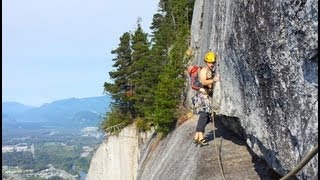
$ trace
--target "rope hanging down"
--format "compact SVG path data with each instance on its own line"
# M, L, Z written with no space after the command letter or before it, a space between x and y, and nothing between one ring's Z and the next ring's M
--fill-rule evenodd
M216 144L217 143L214 143L215 148L216 148L218 160L219 162L220 171L222 176L224 180L226 180L225 177L223 170L221 159L220 154L221 154L220 149L219 150ZM213 129L213 135L214 137L213 142L216 138L215 133L216 126L215 128L214 117L214 113L212 110L211 119L212 117ZM222 138L221 136L220 147L222 146Z
M216 149L218 160L219 162L220 172L224 180L226 180L225 177L225 176L222 165L221 158L221 153L220 149L221 148L222 144L223 137L221 135L220 147L219 149L216 144L215 142L214 145ZM213 110L212 109L211 119L212 117L213 129L213 135L214 137L213 142L216 139L215 132L216 129L214 121L215 121L214 116L215 114ZM218 73L218 69L219 68L215 67L216 71L216 73ZM218 66L219 65L219 61L217 61L216 66ZM212 89L214 87L213 85ZM211 52L211 47L210 50ZM212 102L212 99L211 100Z

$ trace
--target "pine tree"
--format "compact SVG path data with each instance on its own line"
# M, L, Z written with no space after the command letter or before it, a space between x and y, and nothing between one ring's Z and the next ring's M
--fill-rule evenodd
M150 58L150 44L148 41L148 34L143 31L141 27L140 21L138 19L137 28L132 36L132 46L131 44L132 52L132 59L133 63L131 67L132 72L129 77L130 77L131 81L134 86L134 95L132 98L135 109L138 117L144 117L146 112L149 107L153 105L153 101L152 92L150 89L155 84L154 79L154 74L152 71L154 64L154 60Z
M170 131L178 116L177 111L181 98L184 80L183 73L185 63L183 56L188 46L189 28L188 20L189 16L188 11L184 11L188 8L188 0L178 0L174 1L160 0L160 6L165 13L154 15L154 23L152 24L155 29L154 34L154 38L157 45L161 44L167 52L167 55L165 59L166 63L160 76L156 91L155 106L155 124L156 122L158 132L168 133ZM171 35L170 39L166 40L166 35Z
M112 50L111 53L117 56L111 61L114 61L113 67L117 68L115 71L109 72L110 77L114 80L114 83L110 83L106 82L104 84L104 91L109 92L114 100L114 102L111 106L111 112L106 113L106 117L105 115L104 120L100 125L100 129L101 128L106 131L110 127L125 122L125 124L130 123L130 119L136 115L134 111L132 102L128 96L128 93L131 89L130 78L129 80L128 75L132 73L130 68L132 64L131 52L130 41L131 35L127 32L120 37L120 41L119 46L116 50Z
M125 114L129 112L132 117L135 115L130 98L129 96L128 98L128 93L131 89L132 85L130 84L130 80L128 77L129 74L131 74L131 68L130 68L132 64L131 52L130 41L131 36L130 33L126 32L120 37L120 41L119 46L116 50L112 50L111 53L116 55L116 56L113 60L114 62L113 67L117 68L116 69L115 71L109 72L110 77L114 80L114 83L110 83L106 82L104 84L104 90L110 93L111 93L112 97L115 101L114 105L112 106L117 106L121 111L121 112Z
M139 128L143 130L148 129L147 122L154 122L157 127L157 131L167 134L173 126L178 115L177 109L182 100L182 91L185 78L183 77L184 65L184 53L188 47L189 31L191 23L192 11L194 0L160 0L159 5L159 11L153 16L151 41L148 41L148 34L143 31L140 24L140 20L138 20L137 27L133 34L124 33L120 40L119 48L111 52L117 55L114 66L118 69L109 73L111 78L114 79L114 83L105 83L104 86L105 91L110 92L115 102L112 108L111 112L107 113L105 120L100 124L103 128L118 124L121 124L121 118L125 125L136 121Z

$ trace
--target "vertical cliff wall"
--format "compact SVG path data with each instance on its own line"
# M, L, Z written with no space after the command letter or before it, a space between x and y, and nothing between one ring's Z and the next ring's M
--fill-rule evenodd
M87 180L135 180L137 176L138 169L139 159L141 159L140 155L143 156L143 145L151 138L152 132L144 133L138 132L135 125L132 125L125 128L118 135L108 136L105 140L96 151L91 161L89 169L87 176ZM142 155L140 154L142 151Z
M259 169L267 169L265 166L251 160L245 146L241 140L233 144L235 136L226 136L223 132L227 127L242 137L255 154L266 160L268 166L283 176L296 166L318 142L318 5L316 0L272 0L268 1L238 0L196 0L194 8L191 30L191 40L190 45L193 50L194 56L191 63L195 64L204 65L203 60L204 54L209 50L217 52L218 58L217 70L221 78L214 88L213 109L219 117L219 122L224 124L218 128L216 141L212 137L212 129L206 129L207 136L209 130L211 134L210 145L206 147L196 148L191 140L196 125L195 121L186 122L179 127L166 138L158 143L158 146L153 146L155 138L150 138L152 134L144 135L143 142L149 141L143 147L140 142L141 137L133 127L126 128L117 136L110 136L99 148L92 159L87 179L215 179L219 179L219 169L213 145L221 138L221 157L226 175L230 179L272 179L267 171L259 172ZM318 156L315 156L297 175L297 179L318 179ZM191 90L186 93L187 106L191 107ZM239 169L243 164L247 164L244 169ZM233 167L238 161L239 167ZM239 148L243 154L239 156Z
M216 0L210 1L196 0L191 29L192 36L190 45L194 53L193 63L203 65L204 54L210 49L218 54L218 69L221 79L214 88L214 102L215 112L224 118L223 123L247 139L247 143L254 152L264 158L273 169L283 175L297 165L301 160L318 142L318 25L318 5L316 0L277 0L263 1L241 0ZM298 179L310 179L318 176L318 158L314 157L298 174Z

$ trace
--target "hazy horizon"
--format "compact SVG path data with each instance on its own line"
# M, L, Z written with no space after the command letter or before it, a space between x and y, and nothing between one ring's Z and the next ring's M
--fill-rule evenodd
M53 100L49 102L45 102L39 105L33 105L27 104L17 101L3 101L2 99L2 103L18 103L23 105L35 107L39 107L46 104L52 103L58 101L66 100L71 99L82 99L93 98L105 96L110 96L110 97L112 96L108 93L109 94L104 94L99 96L98 94L98 96L82 97L78 98L80 97L72 97L60 99Z
M3 59L2 64L2 102L17 102L28 105L37 106L60 99L93 97L96 96L103 96L103 86L104 82L110 82L109 73L112 69L114 55L110 52L117 48L119 43L119 39L124 32L133 32L136 27L138 18L142 19L141 23L143 30L150 34L150 27L153 16L158 10L158 0L118 1L101 1L97 0L80 2L75 0L66 1L58 0L50 0L46 1L36 0L23 1L13 0L4 0L2 3L3 7L2 36L3 37L2 44Z

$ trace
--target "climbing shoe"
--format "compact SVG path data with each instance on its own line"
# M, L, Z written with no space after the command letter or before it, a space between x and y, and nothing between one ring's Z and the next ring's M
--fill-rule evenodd
M193 143L196 144L198 144L198 140L194 139L193 138Z
M206 139L203 139L197 142L200 144L200 147L209 145Z

